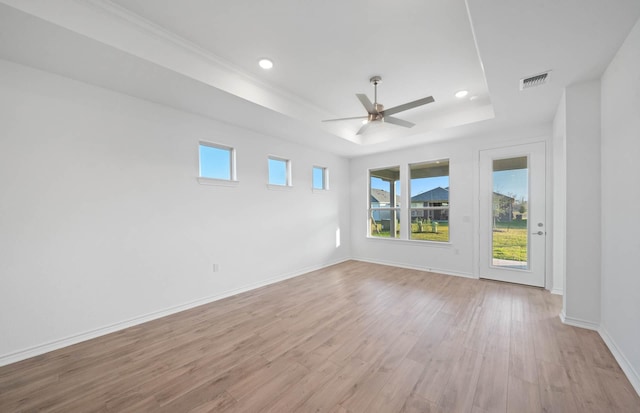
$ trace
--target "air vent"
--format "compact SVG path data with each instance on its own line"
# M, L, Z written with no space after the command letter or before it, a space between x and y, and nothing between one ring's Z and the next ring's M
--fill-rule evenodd
M534 87L540 86L548 82L550 78L551 70L543 73L528 77L520 80L520 90L522 90Z

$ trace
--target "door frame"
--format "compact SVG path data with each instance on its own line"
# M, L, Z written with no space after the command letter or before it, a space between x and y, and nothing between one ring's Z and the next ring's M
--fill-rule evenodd
M551 262L551 245L552 241L551 232L552 225L550 179L551 161L549 152L550 146L546 140L536 140L522 143L512 143L499 146L479 149L476 158L476 170L478 174L476 198L476 234L475 241L476 265L477 277L501 281L514 282L507 277L493 276L487 277L483 262L483 245L488 240L482 239L486 231L486 227L483 231L482 225L486 225L483 221L486 217L482 216L483 210L483 199L482 190L487 184L484 174L482 158L485 152L495 152L500 159L500 151L505 153L505 158L527 155L537 147L543 157L544 166L541 172L542 186L541 192L545 198L544 205L537 210L542 214L544 225L544 244L540 249L545 258L538 263L536 270L543 273L535 283L525 283L525 285L532 285L547 288L550 284L550 280L552 267ZM529 226L529 232L537 228L532 220ZM529 270L518 270L518 272L525 272ZM541 220L534 218L536 222Z

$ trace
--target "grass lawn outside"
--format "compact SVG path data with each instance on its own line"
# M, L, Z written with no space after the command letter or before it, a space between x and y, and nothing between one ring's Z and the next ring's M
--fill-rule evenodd
M386 230L381 230L378 232L372 232L371 235L372 237L389 238L390 238L390 232L389 230L385 231ZM396 237L399 237L399 231L398 229Z
M520 221L512 221L511 223L503 222L498 222L493 230L493 258L498 259L527 262L527 254L528 229L526 220Z
M437 233L433 231L431 226L425 223L423 226L423 231L419 233L419 227L417 223L411 223L411 240L423 240L432 241L449 242L449 229L448 222L442 222L438 221L437 229Z
M424 225L422 233L418 231L418 223L411 223L411 231L410 240L421 240L432 241L449 242L449 231L448 222L438 222L437 233L433 232L431 226ZM390 231L381 230L377 233L374 229L371 233L372 237L390 238ZM399 231L398 229L397 237L399 238Z
M528 258L528 251L527 246L528 238L528 229L526 220L497 223L493 231L493 258L498 259L526 262ZM425 224L422 232L418 232L418 223L411 223L410 240L419 240L445 242L449 242L449 229L448 222L438 222L437 233L432 231L432 227ZM390 238L390 232L381 229L379 233L372 230L371 237ZM397 238L400 236L398 229Z

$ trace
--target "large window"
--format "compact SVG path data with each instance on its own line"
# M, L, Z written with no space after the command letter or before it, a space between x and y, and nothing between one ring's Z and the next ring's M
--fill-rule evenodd
M450 191L449 182L449 159L440 160L409 165L411 203L410 208L411 228L410 239L415 240L438 241L449 242L449 212L450 202L449 195Z
M232 181L236 180L235 173L235 150L231 147L205 142L200 142L199 147L199 174L200 178Z
M290 161L286 159L275 157L270 156L268 159L268 167L269 171L268 182L270 185L285 186L291 186L291 172Z
M370 170L369 177L369 235L373 237L400 238L400 168L396 166L382 169Z

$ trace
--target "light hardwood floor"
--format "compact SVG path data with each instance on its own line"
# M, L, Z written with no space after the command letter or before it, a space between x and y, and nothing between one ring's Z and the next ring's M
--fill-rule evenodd
M0 411L121 412L475 412L640 412L640 399L596 332L563 325L558 318L562 299L540 289L350 261L315 272L0 368Z

